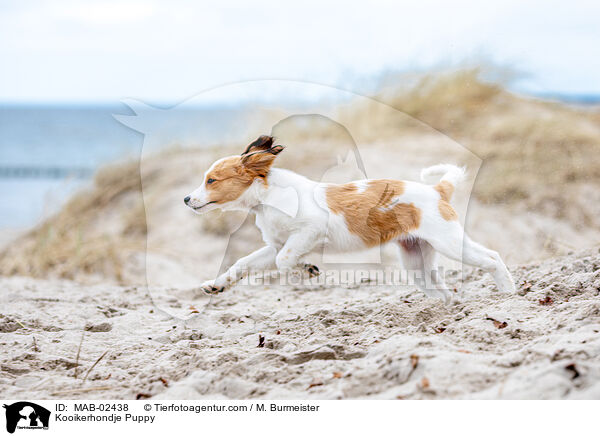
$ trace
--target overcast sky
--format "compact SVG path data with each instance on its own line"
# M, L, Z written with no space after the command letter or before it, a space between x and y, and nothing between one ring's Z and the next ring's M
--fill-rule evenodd
M482 58L529 73L528 79L519 83L519 88L536 93L600 94L600 2L506 1L493 2L456 0L452 1L370 2L352 6L347 2L306 1L284 2L244 1L220 2L131 0L99 1L0 1L0 101L117 101L123 98L134 98L156 103L181 101L205 89L236 81L273 78L302 80L343 87L360 93L362 84L388 70L412 70Z

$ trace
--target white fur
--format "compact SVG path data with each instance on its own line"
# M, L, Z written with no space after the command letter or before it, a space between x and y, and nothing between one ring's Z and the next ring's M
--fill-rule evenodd
M327 244L328 248L341 252L360 250L366 248L361 238L350 232L343 216L331 213L327 205L326 188L331 185L313 181L291 171L283 169L270 169L267 187L262 180L257 180L236 200L224 205L211 204L196 211L200 213L217 208L228 210L246 210L256 213L256 224L261 231L266 246L239 260L226 272L215 279L204 283L201 287L208 292L220 292L239 280L244 272L250 269L270 269L274 267L283 272L287 272L301 265L301 258ZM415 182L406 181L404 193L393 199L394 203L412 203L423 211L419 228L398 239L398 244L405 268L420 269L424 276L431 276L431 272L437 270L437 253L492 272L499 289L514 292L514 284L508 271L497 253L474 242L465 234L458 220L447 221L440 214L438 207L440 194L431 186ZM422 178L437 175L455 185L464 175L464 169L451 165L437 165L422 171ZM451 295L441 277L435 276L431 283L421 287L428 295L448 300ZM188 205L194 208L206 203L207 193L204 185L190 194L192 199ZM355 185L364 191L367 185L364 181L357 181Z
M440 181L447 181L451 183L455 187L464 179L465 175L465 168L456 166L451 164L439 164L426 168L424 168L421 172L420 176L422 181L425 182L432 177L437 176L437 177L442 176Z

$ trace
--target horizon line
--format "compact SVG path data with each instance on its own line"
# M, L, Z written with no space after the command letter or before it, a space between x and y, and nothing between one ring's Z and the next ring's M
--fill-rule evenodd
M53 100L48 99L36 100L27 99L19 100L10 99L4 100L0 98L0 107L13 106L51 106L55 107L62 106L91 106L109 106L128 105L124 101L126 98L112 100L108 99L93 99ZM576 103L589 104L600 103L600 92L581 93L555 92L536 92L510 91L520 95L528 97L562 101L568 103ZM158 108L168 108L182 104L186 100L139 100L145 104ZM203 107L207 108L218 106L223 107L248 104L248 101L240 100L235 101L229 100L223 100L210 103L200 104L193 104L190 106Z

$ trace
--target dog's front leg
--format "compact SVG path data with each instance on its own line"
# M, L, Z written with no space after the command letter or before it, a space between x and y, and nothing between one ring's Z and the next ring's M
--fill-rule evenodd
M272 268L274 266L277 253L276 247L266 246L242 258L235 262L229 269L214 280L207 281L201 285L201 289L206 293L210 294L214 294L222 292L234 284L244 276L250 270L264 270Z
M301 257L313 250L318 239L313 233L305 231L292 234L276 256L276 265L281 274L288 274L294 269L298 268L300 266L309 270L310 265L306 265L300 262ZM316 271L318 274L318 267Z

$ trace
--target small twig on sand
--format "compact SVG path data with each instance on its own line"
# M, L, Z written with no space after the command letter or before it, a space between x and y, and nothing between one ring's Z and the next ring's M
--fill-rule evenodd
M76 357L75 368L74 374L74 378L77 379L78 375L79 361L80 353L84 337L85 332L82 332L82 334Z
M84 393L92 391L95 391L108 390L113 388L109 386L94 386L96 387L92 387L76 389L67 390L52 392L51 395L56 396L54 395L73 394L80 393Z
M34 352L38 352L40 351L38 345L37 347L37 342L35 336L33 336L33 350Z
M95 367L104 357L108 352L110 350L106 350L96 361L89 369L86 374L83 380L82 379L82 383L86 381L88 377L91 372Z
M15 320L16 323L19 324L20 327L24 329L26 329L25 325L22 324L19 320Z

